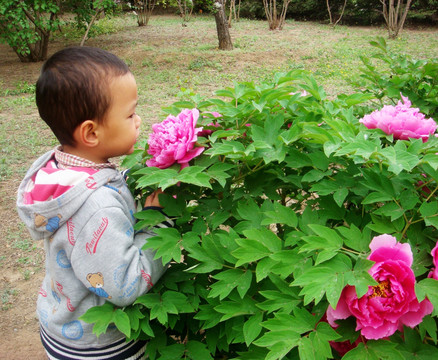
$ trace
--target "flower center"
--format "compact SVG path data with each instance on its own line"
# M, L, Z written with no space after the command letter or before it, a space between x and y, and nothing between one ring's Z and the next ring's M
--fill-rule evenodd
M390 290L390 283L388 280L384 280L377 285L373 286L373 293L368 297L371 298L377 297L381 297L385 298L388 297L388 293Z

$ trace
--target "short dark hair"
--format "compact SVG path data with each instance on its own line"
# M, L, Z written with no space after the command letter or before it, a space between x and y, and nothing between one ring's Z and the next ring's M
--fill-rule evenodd
M69 47L57 52L48 59L42 67L40 76L36 85L36 101L40 116L46 122L62 145L75 145L73 134L77 126L86 120L94 120L102 122L111 104L109 85L112 78L125 75L130 72L127 64L115 55L102 49L90 47Z

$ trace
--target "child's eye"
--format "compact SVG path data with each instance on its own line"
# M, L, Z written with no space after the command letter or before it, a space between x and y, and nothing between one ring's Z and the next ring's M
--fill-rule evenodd
M136 114L137 113L134 113L130 115L129 118L133 118Z

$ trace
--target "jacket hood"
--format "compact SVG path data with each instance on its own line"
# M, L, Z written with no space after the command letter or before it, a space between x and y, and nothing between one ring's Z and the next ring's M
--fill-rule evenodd
M28 228L33 239L38 240L51 237L53 233L73 216L86 200L90 196L99 188L108 183L118 173L111 169L103 169L91 175L83 177L79 182L58 197L50 198L45 201L29 203L25 200L30 188L33 186L33 180L35 176L54 156L54 151L49 151L38 159L27 172L18 189L17 200L17 210L20 217Z

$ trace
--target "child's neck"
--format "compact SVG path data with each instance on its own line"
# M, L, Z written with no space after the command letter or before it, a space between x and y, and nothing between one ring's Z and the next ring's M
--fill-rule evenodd
M63 145L61 150L65 153L71 154L77 156L86 160L91 161L97 164L107 163L108 159L103 158L99 156L99 155L89 151L89 149L82 149L78 147L73 146Z

